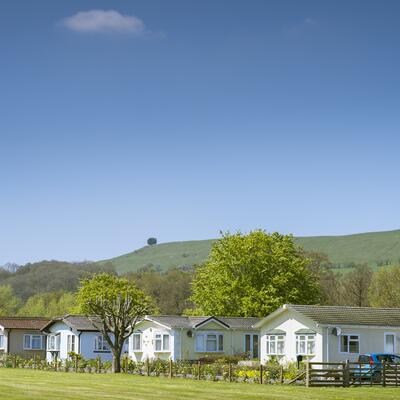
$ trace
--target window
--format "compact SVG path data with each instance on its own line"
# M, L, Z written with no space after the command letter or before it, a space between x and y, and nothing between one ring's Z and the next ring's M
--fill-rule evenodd
M48 336L48 342L47 347L48 345L48 350L53 351L59 351L60 347L60 335L57 335L53 334Z
M385 352L387 353L391 353L391 354L395 353L395 334L391 333L386 333L384 334L385 340Z
M155 351L158 352L162 352L169 351L169 334L155 334Z
M95 351L102 352L108 352L110 351L110 347L108 343L103 336L104 335L99 335L95 337L95 347L94 345Z
M67 351L68 353L72 352L76 352L76 339L75 335L67 335Z
M258 358L259 356L259 335L257 334L245 334L245 353L249 354L251 358Z
M141 349L141 336L143 336L139 333L134 333L132 334L131 343L131 347L133 351L140 351Z
M296 335L296 354L301 355L314 355L315 353L315 335L311 335L310 334L306 335Z
M223 352L223 334L219 333L197 333L196 336L196 352Z
M0 335L0 349L4 349L4 335Z
M283 355L285 350L285 335L267 335L266 352L269 355Z
M44 349L45 340L43 335L33 335L28 334L24 335L24 350L40 350Z
M340 335L340 352L343 353L351 353L358 354L359 352L360 345L359 344L359 336L360 335L357 334L353 335Z

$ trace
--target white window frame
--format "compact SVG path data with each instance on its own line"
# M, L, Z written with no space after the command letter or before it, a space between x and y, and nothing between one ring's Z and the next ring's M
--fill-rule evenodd
M195 344L195 352L200 353L223 353L224 351L224 334L220 332L206 331L202 331L204 332L200 332L196 333ZM208 336L215 336L216 338L216 350L207 350L207 344ZM202 336L202 345L199 349L198 345L198 341L197 338Z
M316 334L296 334L296 355L310 356L314 356L316 353ZM309 342L313 342L314 344L314 352L309 352L309 345L308 347ZM305 346L305 352L300 352L300 342L304 342ZM305 337L304 341L303 339L302 341L301 337Z
M99 353L110 353L111 351L110 345L108 343L105 338L102 334L99 334L95 336L94 341L94 352Z
M170 335L169 333L161 332L155 332L154 335L154 351L155 353L170 352ZM168 343L168 349L167 347L163 345L166 343L164 340L165 336L168 336L167 343ZM161 341L161 343L160 350L157 350L157 341ZM160 337L158 340L157 336L161 336Z
M275 355L277 356L281 356L285 354L286 344L286 335L284 334L269 334L267 335L266 336L266 354L270 356ZM278 352L278 344L279 342L283 343L283 350L282 352ZM275 351L271 353L271 343L275 343ZM272 336L275 339L271 340ZM282 337L284 339L278 339Z
M360 334L358 333L341 333L338 337L338 343L339 353L342 354L361 354L361 347ZM352 336L357 336L358 346L358 352L350 352L350 337ZM349 350L345 352L341 351L341 339L343 336L347 336L348 337L347 350ZM354 341L354 340L355 339L351 340Z
M35 351L45 350L45 336L40 334L24 334L23 337L23 348L24 350ZM32 344L33 342L33 337L40 337L41 343L40 348L33 348ZM29 347L26 347L26 338L29 337Z
M4 334L0 334L0 349L3 349L1 350L5 349L5 336Z
M49 334L47 338L47 350L50 351L59 351L60 349L60 334ZM54 346L55 347L51 346L51 343L54 338Z
M77 342L76 335L72 334L67 334L67 353L74 352L72 353L77 353Z
M386 337L388 336L392 336L394 337L394 341L393 343L394 349L393 354L397 354L397 349L396 342L397 336L395 332L384 332L384 352L387 353L388 353L386 346Z
M249 352L252 359L254 358L254 336L257 336L258 338L258 354L256 358L259 358L260 354L260 336L258 333L250 332L249 332L244 334L244 344L243 348L245 353L247 353L246 348L246 336L250 336L250 350L247 352Z
M142 333L138 332L134 332L131 336L131 350L134 352L141 352L142 350ZM134 342L135 344L134 337L140 336L139 337L139 348L134 348Z

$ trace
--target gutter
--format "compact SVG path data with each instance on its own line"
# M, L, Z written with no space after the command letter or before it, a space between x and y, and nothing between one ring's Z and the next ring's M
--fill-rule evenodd
M79 331L78 336L78 349L77 354L80 354L81 356L81 337L82 331Z

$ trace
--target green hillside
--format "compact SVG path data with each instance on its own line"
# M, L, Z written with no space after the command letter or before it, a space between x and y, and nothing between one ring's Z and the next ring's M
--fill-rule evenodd
M400 263L400 230L394 231L366 233L342 236L328 236L302 237L296 238L296 242L307 250L319 251L325 253L337 267L349 267L353 263L367 263L372 266ZM111 262L119 273L134 271L150 265L161 270L165 270L172 267L186 268L202 263L208 255L212 244L214 240L200 240L198 241L189 241L165 243L152 246L147 246L130 253L108 260L103 260L98 263Z

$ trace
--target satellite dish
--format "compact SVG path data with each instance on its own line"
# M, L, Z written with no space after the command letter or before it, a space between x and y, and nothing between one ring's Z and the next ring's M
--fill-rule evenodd
M342 329L340 327L336 327L332 329L332 334L336 336L340 336L342 332Z

